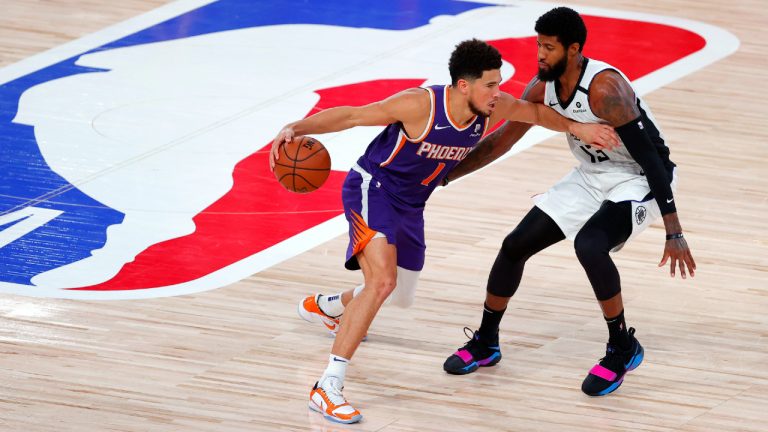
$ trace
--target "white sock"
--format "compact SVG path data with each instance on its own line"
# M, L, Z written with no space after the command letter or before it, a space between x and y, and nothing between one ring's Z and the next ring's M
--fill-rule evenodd
M338 317L342 315L345 308L343 304L341 299L342 293L328 296L321 294L318 300L318 305L321 310L326 314L332 317Z
M341 298L343 293L329 296L321 295L318 300L318 305L323 312L328 315L335 318L340 316L344 313L345 307L342 302ZM353 292L353 298L357 296L363 289L365 285L358 285Z
M338 378L342 385L345 378L346 370L349 360L340 356L329 354L329 361L328 365L321 378L321 383L327 376L333 376Z

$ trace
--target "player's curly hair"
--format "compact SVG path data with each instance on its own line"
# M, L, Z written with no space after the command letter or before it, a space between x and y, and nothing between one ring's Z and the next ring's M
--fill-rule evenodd
M586 41L587 31L585 24L580 15L575 11L567 7L557 7L547 12L538 18L535 24L535 31L540 34L548 36L556 36L561 44L567 49L572 43L579 43L579 52L581 52Z
M470 81L480 78L484 71L498 69L500 69L502 64L501 56L497 49L483 41L476 39L471 39L459 43L451 55L449 62L449 70L451 77L452 85L456 85L459 79L464 79Z

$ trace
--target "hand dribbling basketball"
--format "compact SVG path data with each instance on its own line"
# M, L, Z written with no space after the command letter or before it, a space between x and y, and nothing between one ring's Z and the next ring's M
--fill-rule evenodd
M316 139L304 136L298 136L289 140L285 139L275 147L276 151L270 155L270 164L277 179L288 191L299 193L309 193L319 188L325 182L329 175L331 166L330 156L326 148Z

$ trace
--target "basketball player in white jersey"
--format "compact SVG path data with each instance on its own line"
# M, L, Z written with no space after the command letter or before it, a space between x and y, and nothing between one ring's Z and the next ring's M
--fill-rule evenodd
M677 267L683 279L689 273L693 277L696 266L685 240L675 207L673 192L676 183L675 166L669 159L669 150L649 109L635 93L626 76L608 64L584 57L582 51L586 38L586 27L578 13L568 8L558 6L537 19L539 73L526 88L522 99L545 104L564 116L577 121L609 124L615 128L622 142L617 148L598 150L568 134L568 140L572 153L581 163L547 192L535 198L535 205L519 224L505 239L489 276L481 326L466 344L447 359L443 368L450 374L468 374L483 366L492 366L501 359L498 338L499 323L510 299L519 286L526 260L543 249L566 238L573 240L577 257L585 270L601 307L609 332L606 355L589 372L582 385L582 391L591 396L601 396L612 392L622 384L625 374L642 363L644 351L634 335L635 329L626 327L618 271L609 256L661 215L666 231L666 241L660 267L670 260L670 273L673 278ZM513 122L506 124L480 142L476 148L443 179L444 184L486 165L507 151L528 130L529 125Z

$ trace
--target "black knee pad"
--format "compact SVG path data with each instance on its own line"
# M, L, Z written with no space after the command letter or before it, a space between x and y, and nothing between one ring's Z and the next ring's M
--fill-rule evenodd
M511 298L517 290L517 286L510 284L491 284L489 283L487 287L487 293L491 294L498 297Z
M503 241L495 262L489 276L487 292L500 297L511 297L515 292L520 284L525 264L530 257L542 250L566 238L561 230L551 218L537 207L533 207L517 226Z
M585 232L583 231L578 234L574 240L574 250L580 262L585 265L594 261L607 252L607 245L602 242L597 241L593 235L595 233Z
M508 298L513 296L517 289L524 265L530 254L525 251L519 240L518 232L516 229L505 238L499 251L495 262L489 276L489 281L487 287L487 292L495 296Z
M509 262L516 262L520 260L524 261L530 256L530 252L526 251L524 245L522 244L519 232L519 227L507 235L502 243L499 253L500 258L503 254L505 260Z
M587 274L597 299L601 301L607 300L613 297L621 291L619 274L609 254L611 248L613 243L609 237L603 232L596 230L587 230L580 231L574 242L574 248L579 261Z

